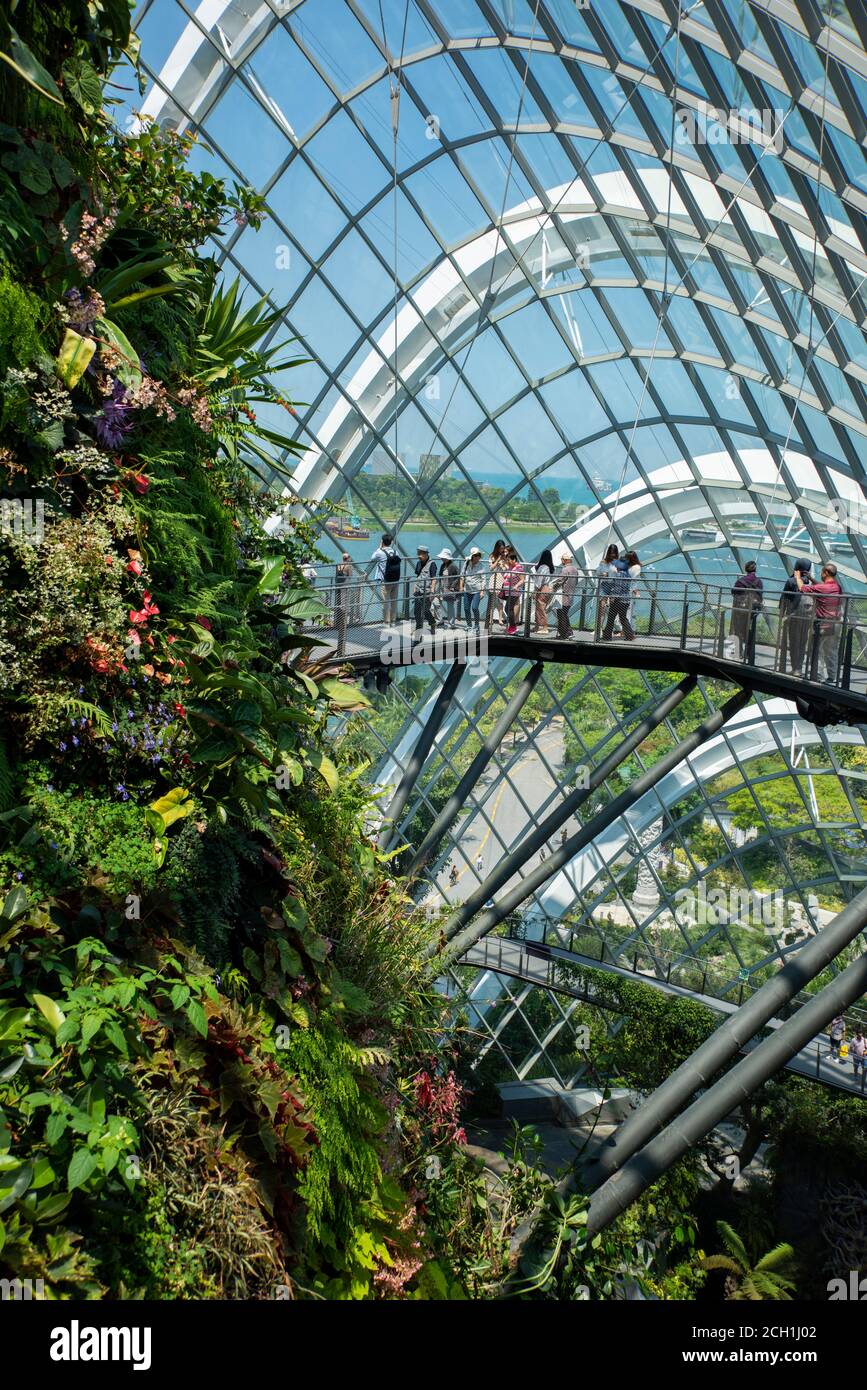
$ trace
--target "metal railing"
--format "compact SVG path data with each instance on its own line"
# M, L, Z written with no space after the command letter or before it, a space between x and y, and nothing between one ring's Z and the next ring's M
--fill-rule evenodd
M545 580L523 568L509 572L484 567L468 580L478 591L468 592L465 576L405 576L391 584L342 576L318 581L314 587L327 612L313 623L335 644L337 655L375 653L396 636L518 635L527 638L591 641L600 645L633 641L682 649L847 690L867 688L867 595L785 593L780 586L766 585L762 591L669 576L602 576L581 572L567 577L558 573Z
M609 1004L587 979L579 982L578 973L585 968L555 953L556 949L541 941L519 940L512 937L489 936L474 944L460 963L521 979L528 983L572 995L592 1004L596 1001ZM828 1036L822 1035L801 1050L793 1062L800 1060L798 1071L863 1094L867 1088L867 1056L856 1066L851 1050L848 1056L832 1063L835 1050ZM638 952L631 966L603 944L599 959L601 968L607 953L611 964L635 977L638 982L672 983L669 972L664 976L637 967ZM781 1018L789 1017L813 997L802 990L781 1014ZM737 995L726 1001L740 1006L744 999L744 985L740 982ZM862 1026L862 1012L849 1010L846 1015ZM840 1067L842 1071L822 1074L822 1061L828 1066ZM747 984L747 993L758 987L760 982L754 985ZM689 991L708 994L706 989ZM686 988L681 981L676 981L679 988Z

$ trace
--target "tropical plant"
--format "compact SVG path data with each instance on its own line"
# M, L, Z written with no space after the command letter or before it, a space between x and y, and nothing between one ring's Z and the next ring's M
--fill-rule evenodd
M787 1243L779 1243L753 1264L742 1239L726 1221L716 1221L716 1229L727 1253L709 1256L700 1261L701 1268L708 1271L719 1269L726 1272L725 1294L730 1301L791 1301L795 1283L789 1276L794 1272L795 1250Z

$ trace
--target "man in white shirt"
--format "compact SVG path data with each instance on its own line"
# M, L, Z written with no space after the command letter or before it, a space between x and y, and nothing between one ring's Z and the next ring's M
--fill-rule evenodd
M558 636L562 639L568 639L573 635L570 619L570 609L573 602L578 578L578 570L569 551L563 551L559 557L560 565L555 577L554 585L556 596L559 600L559 605L556 609Z
M393 536L389 533L383 533L380 545L370 558L376 567L374 574L375 581L380 587L383 604L383 624L387 626L396 623L400 566L400 560L393 547Z

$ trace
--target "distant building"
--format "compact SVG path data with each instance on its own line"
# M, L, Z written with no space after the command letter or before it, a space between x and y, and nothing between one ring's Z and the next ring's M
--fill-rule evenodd
M418 483L421 484L435 477L438 473L444 460L444 456L437 454L421 454L419 461L419 468L417 478Z

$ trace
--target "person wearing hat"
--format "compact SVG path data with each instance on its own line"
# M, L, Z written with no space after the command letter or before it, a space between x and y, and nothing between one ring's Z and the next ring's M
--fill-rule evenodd
M553 585L554 591L554 601L558 633L558 637L567 641L572 635L570 611L574 599L578 578L578 570L569 551L565 549L559 557L559 567L556 573Z
M803 675L804 661L810 630L810 617L809 604L802 601L799 585L795 576L799 573L805 583L810 583L811 560L799 557L795 562L791 573L784 584L779 604L781 635L780 647L783 669L787 670L787 663L793 674Z
M436 622L432 606L437 570L436 564L430 559L428 548L421 544L417 549L418 558L415 567L415 578L413 588L414 627L416 636L421 635L424 623L428 621L432 635L436 630Z
M739 576L732 588L732 609L730 633L737 641L737 657L747 657L751 632L755 632L755 625L763 604L763 584L756 572L756 562L751 560L745 565L743 574Z
M460 572L458 566L453 559L451 550L443 548L437 557L439 561L439 592L444 606L446 623L452 629L455 625L456 619L460 604Z
M471 548L469 557L464 563L461 584L463 599L464 620L469 630L471 621L477 634L480 629L480 605L482 593L486 592L487 582L487 574L482 552L478 545Z

